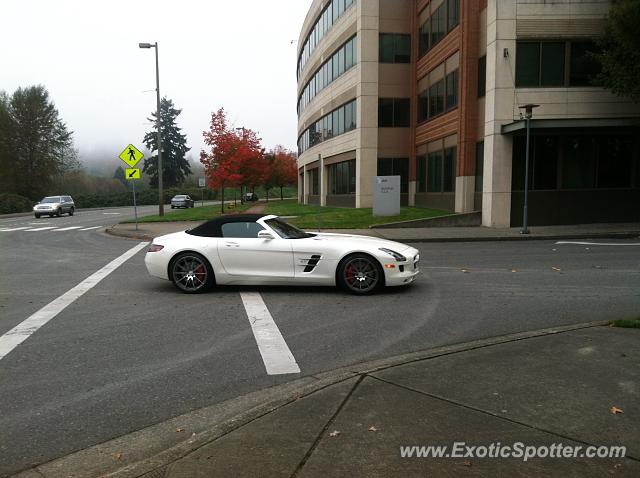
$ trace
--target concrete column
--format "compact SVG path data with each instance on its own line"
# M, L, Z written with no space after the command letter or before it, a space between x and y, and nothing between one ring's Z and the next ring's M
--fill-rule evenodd
M358 85L357 97L356 184L356 208L372 207L373 201L373 178L377 173L378 137L378 81L379 29L379 0L357 1L358 15L358 56L360 81Z
M414 180L410 180L408 183L408 206L415 206L415 196L417 188L417 182Z
M487 7L487 70L485 114L484 163L482 225L490 227L509 227L511 210L512 146L511 137L501 135L501 126L514 120L513 114L516 38L515 34L516 22L516 0L488 0Z
M321 155L319 153L319 168L318 166L319 182L320 206L326 206L327 199L328 183L327 170L324 165L324 161Z
M475 176L456 176L455 195L455 212L462 213L472 212L474 208L475 180Z

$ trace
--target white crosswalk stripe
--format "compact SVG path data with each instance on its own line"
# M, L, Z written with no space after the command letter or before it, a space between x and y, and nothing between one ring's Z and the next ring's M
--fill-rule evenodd
M0 233L5 232L43 232L41 231L50 232L67 232L71 231L75 232L95 230L106 227L102 225L100 226L93 226L89 227L77 226L69 226L65 227L47 226L39 227L35 228L31 226L11 227L0 227Z
M73 226L69 227L56 229L53 230L57 232L62 231L66 231L70 230L79 229L82 227L80 226Z

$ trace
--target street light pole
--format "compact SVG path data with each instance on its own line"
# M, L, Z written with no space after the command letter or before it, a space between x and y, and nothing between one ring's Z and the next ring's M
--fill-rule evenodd
M158 183L159 205L159 216L164 216L163 181L162 154L161 118L160 113L161 107L159 83L159 69L158 48L158 44L157 42L153 44L147 43L139 43L140 48L155 48L156 72L156 85L157 107L156 119L158 156Z
M530 144L530 123L532 116L533 108L540 106L533 104L527 104L518 108L525 109L526 133L526 142L525 165L524 203L523 212L523 225L520 234L529 234L528 223L528 206L529 172Z

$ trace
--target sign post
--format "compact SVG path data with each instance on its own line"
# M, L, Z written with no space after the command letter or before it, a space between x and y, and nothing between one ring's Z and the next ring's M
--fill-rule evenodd
M129 144L118 157L130 167L125 170L125 177L128 181L132 181L133 201L134 208L135 226L136 232L138 229L138 223L137 208L135 184L135 180L141 178L141 169L133 167L145 156L134 146Z
M206 185L205 178L199 178L199 186L201 189L201 205L204 206L204 189Z

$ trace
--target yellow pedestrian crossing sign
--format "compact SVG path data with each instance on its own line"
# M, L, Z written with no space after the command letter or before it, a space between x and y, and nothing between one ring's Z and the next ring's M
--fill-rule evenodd
M125 171L125 176L127 180L140 179L141 177L141 172L139 168L127 168Z
M132 168L144 157L144 154L139 151L135 146L129 144L118 157Z

